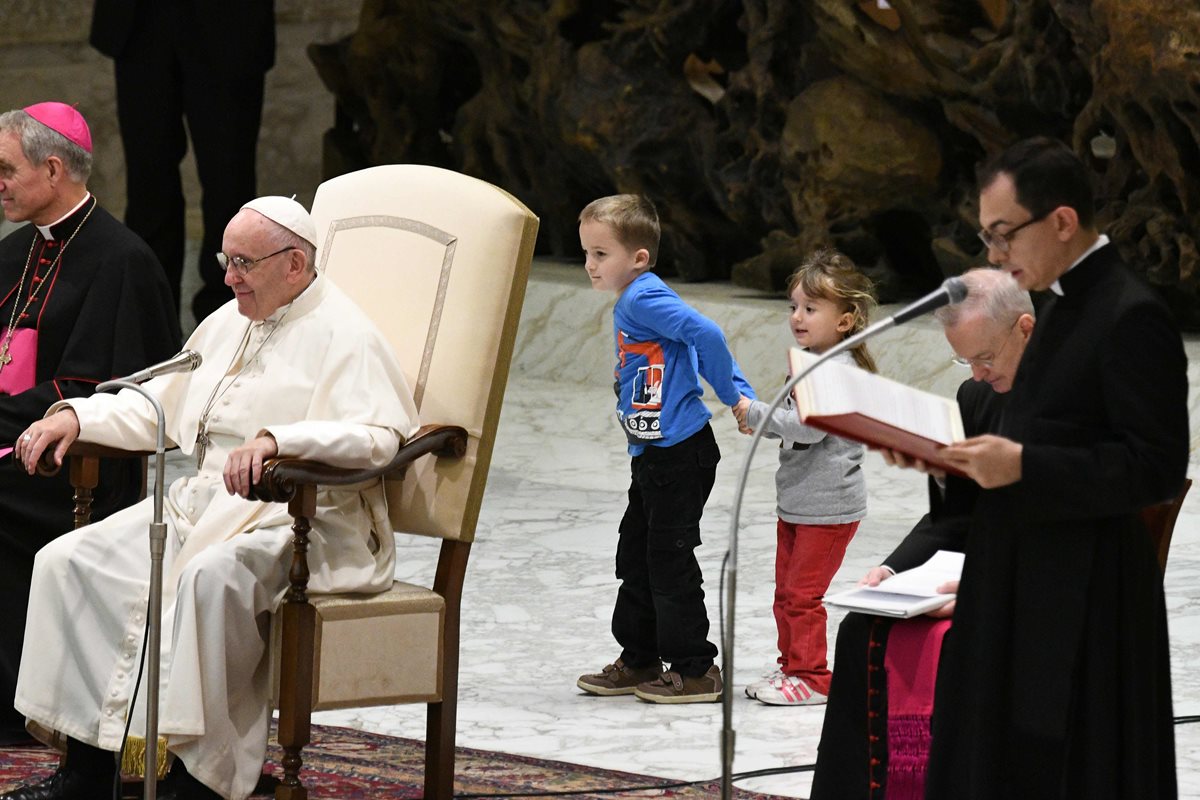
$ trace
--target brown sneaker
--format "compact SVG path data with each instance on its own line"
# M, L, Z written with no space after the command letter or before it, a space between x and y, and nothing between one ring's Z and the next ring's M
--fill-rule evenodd
M713 664L703 676L685 678L675 671L667 671L654 680L639 684L633 693L645 702L672 704L689 703L715 702L721 699L723 687L719 668Z
M582 675L577 682L577 687L591 694L605 696L626 695L633 694L638 685L658 678L662 673L662 663L641 668L630 668L619 657L616 662L605 666L601 673Z

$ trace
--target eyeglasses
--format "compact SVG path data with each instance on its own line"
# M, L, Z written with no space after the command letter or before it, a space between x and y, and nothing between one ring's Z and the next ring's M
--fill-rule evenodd
M1018 232L1028 226L1045 219L1053 210L1044 213L1014 227L1003 233L995 233L987 229L981 229L977 234L979 238L987 248L996 250L1002 253L1007 253L1010 249L1011 242Z
M232 268L237 275L244 276L258 264L272 257L297 248L289 246L262 257L251 260L238 256L230 256L222 252L215 253L217 260L223 270Z
M1005 341L995 353L987 357L981 358L967 358L956 355L951 358L952 362L957 365L970 368L977 367L989 369L994 366L995 361L999 359L1007 345L1011 340L1011 333L1018 323L1015 321L1005 335Z

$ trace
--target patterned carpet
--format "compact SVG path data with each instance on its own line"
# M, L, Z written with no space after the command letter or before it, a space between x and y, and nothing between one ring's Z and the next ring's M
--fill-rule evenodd
M646 776L487 751L459 748L457 756L456 796L493 797L533 797L543 793L575 792L570 797L592 800L611 798L675 798L679 800L706 800L720 796L719 781L678 788L658 788L598 794L595 790L622 787L661 786L671 781ZM382 736L344 728L313 726L313 744L305 750L305 781L312 799L387 800L422 797L423 744L419 741ZM0 751L0 792L23 784L53 772L58 755L42 748L13 748ZM785 800L777 797L735 789L735 797L745 800ZM277 771L280 751L272 744L268 770Z

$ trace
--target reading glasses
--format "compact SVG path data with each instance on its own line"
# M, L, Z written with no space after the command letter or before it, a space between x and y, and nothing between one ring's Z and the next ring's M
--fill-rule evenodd
M297 248L290 246L253 260L247 259L240 256L230 256L222 252L217 252L216 257L222 269L226 270L232 268L237 275L244 276L258 264L277 255Z
M1009 342L1011 341L1011 334L1017 323L1015 320L1005 336L1005 341L995 353L989 356L980 358L968 358L956 355L951 358L952 362L957 365L970 368L977 367L989 369L993 367L996 360L998 360Z
M987 248L996 250L1002 253L1009 253L1012 239L1023 229L1046 218L1051 213L1052 209L1014 227L1003 233L997 233L985 228L978 231L977 235Z

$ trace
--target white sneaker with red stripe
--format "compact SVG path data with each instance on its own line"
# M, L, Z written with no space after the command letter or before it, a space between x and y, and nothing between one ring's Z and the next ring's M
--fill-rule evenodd
M747 684L744 690L747 697L752 698L756 698L759 690L769 687L772 682L783 677L784 673L778 668L772 672L763 676L758 680Z
M800 677L784 675L771 681L769 685L757 689L755 696L760 702L771 705L792 706L802 706L821 705L827 703L827 695L814 691Z

